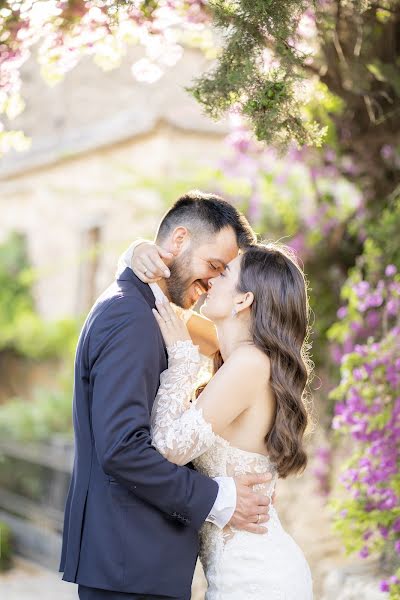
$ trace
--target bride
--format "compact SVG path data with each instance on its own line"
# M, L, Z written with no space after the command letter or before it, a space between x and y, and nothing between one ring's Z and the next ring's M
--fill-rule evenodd
M290 251L282 245L269 243L254 245L230 262L219 276L209 280L209 289L201 310L204 326L212 320L218 336L219 351L214 361L214 374L207 384L197 385L201 361L198 346L191 339L184 313L166 300L157 302L153 311L165 341L168 353L168 369L161 374L160 385L152 413L152 443L169 461L182 465L192 461L197 470L211 477L270 471L272 480L258 488L266 490L271 498L277 479L304 471L308 459L303 446L303 437L308 421L305 399L305 391L310 369L305 348L308 329L308 301L304 275ZM300 547L284 529L273 504L270 504L267 535L257 535L228 526L222 530L205 521L200 533L200 557L208 583L206 600L312 600L312 579L309 566ZM141 261L146 253L150 256L155 249L146 245L141 248Z

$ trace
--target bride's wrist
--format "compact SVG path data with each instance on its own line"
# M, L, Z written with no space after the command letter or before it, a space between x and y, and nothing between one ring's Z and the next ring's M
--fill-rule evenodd
M135 250L140 245L144 243L149 241L142 238L138 238L132 242L126 250L120 255L118 260L117 267L116 275L118 276L126 268L130 268L135 273L132 262Z
M138 238L131 244L132 256L133 258L133 256L137 247L144 243L152 243L151 241L143 238Z

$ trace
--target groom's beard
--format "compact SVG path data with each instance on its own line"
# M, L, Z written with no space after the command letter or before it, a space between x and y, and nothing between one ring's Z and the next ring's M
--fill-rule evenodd
M194 304L188 292L193 282L193 277L188 277L191 271L192 256L190 250L187 250L175 258L174 262L169 267L170 273L170 277L164 280L166 284L166 286L170 300L175 304L183 308L191 308Z

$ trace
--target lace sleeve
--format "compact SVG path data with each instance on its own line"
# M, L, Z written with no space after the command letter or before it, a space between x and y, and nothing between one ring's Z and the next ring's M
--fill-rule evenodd
M186 464L203 453L213 444L215 437L211 425L204 420L201 409L196 407L196 400L191 401L194 387L201 364L199 349L190 341L178 341L167 348L169 357L168 368L160 375L160 386L152 409L151 424L153 445L170 461L181 465Z

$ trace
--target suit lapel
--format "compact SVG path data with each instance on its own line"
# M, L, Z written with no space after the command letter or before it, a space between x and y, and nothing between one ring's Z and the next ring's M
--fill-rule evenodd
M129 267L128 267L118 276L117 281L129 282L135 286L143 296L151 308L155 308L155 298L153 292L148 284L141 281ZM165 355L167 358L167 352L165 343L162 335L160 330L160 338Z

